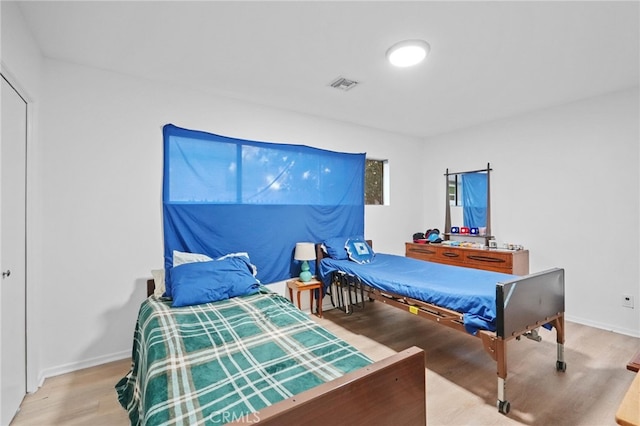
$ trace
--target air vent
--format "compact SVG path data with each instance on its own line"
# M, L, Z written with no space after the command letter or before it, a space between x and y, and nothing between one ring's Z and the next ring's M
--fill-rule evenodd
M359 84L357 81L348 79L341 77L339 77L333 81L330 85L330 86L340 90L347 91Z

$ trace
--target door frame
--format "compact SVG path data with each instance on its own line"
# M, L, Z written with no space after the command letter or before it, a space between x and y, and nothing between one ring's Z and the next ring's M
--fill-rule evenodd
M41 320L38 316L38 293L35 287L35 283L42 282L41 273L34 261L41 252L42 243L41 228L36 224L42 222L41 203L35 195L41 186L36 169L38 163L36 130L37 116L37 103L30 93L15 75L7 68L5 64L0 62L0 74L18 93L27 104L26 155L25 171L26 175L26 233L25 237L26 251L25 265L26 295L25 311L26 341L26 393L33 393L41 386L44 381L38 361L39 349L38 342L42 333Z

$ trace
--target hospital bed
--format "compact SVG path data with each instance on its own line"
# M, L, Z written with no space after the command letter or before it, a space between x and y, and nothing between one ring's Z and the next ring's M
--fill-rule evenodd
M366 291L370 300L375 300L437 323L478 337L482 341L485 351L497 362L497 407L500 413L508 414L511 407L506 395L507 361L507 342L524 336L537 341L541 341L540 327L556 329L557 352L556 371L566 372L566 363L564 359L564 269L557 268L524 276L518 276L441 264L388 254L373 253L371 241L366 240L373 255L368 263L358 263L343 256L330 257L325 244L316 244L317 272L328 289L332 280L339 280L338 274L345 274L350 277L357 292Z

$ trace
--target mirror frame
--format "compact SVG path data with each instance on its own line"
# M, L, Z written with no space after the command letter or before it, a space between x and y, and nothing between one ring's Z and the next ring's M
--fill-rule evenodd
M486 172L487 178L487 196L486 231L485 235L477 237L483 237L485 240L485 244L488 244L488 240L492 238L491 225L491 206L490 199L491 201L490 190L490 173L492 170L489 163L487 163L487 167L483 169L455 172L449 172L448 168L446 169L445 178L445 198L446 202L445 207L445 221L444 232L445 240L449 240L451 235L450 228L451 230L451 213L449 197L449 176L454 175L459 175L471 173L477 173Z

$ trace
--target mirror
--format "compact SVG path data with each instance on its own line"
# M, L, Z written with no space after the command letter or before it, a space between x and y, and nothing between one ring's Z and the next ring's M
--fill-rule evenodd
M450 239L450 235L455 235L461 232L452 232L452 228L460 230L464 227L470 229L478 230L477 234L460 233L466 237L482 237L488 240L491 236L490 205L490 166L488 162L486 169L457 172L450 172L448 168L445 173L446 185L445 239Z

